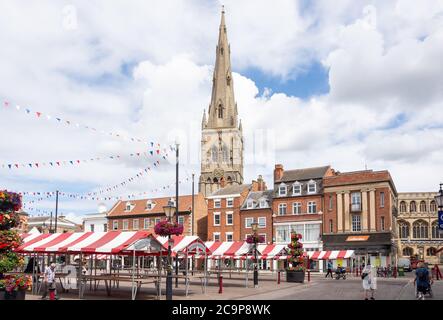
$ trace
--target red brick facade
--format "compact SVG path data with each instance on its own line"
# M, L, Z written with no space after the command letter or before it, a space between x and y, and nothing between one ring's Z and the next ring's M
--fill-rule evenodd
M247 218L252 218L254 222L257 222L259 218L265 218L266 223L264 227L259 227L256 234L265 236L266 243L272 243L273 235L273 227L272 208L264 208L260 209L241 210L240 213L241 220L240 218L241 232L240 239L245 240L247 236L253 234L252 228L247 228L245 224Z

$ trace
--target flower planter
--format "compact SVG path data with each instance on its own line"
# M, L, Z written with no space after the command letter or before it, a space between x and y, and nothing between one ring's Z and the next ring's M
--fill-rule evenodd
M305 273L306 272L302 271L286 270L286 280L287 282L304 283Z
M5 300L25 300L26 294L26 290L21 289L19 290L14 290L10 293L6 292L5 296Z

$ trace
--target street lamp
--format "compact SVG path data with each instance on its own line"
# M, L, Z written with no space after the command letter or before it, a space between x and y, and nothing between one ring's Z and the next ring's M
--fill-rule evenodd
M443 183L440 184L440 189L438 194L439 195L435 196L435 200L437 204L439 211L443 208L443 188L442 190Z
M258 269L257 250L257 245L258 237L257 239L258 224L259 223L255 222L251 224L251 226L254 236L254 258L255 262L254 271L254 288L257 288L258 286Z
M171 252L171 248L173 244L173 240L169 234L168 237L168 261L167 268L166 289L166 299L168 300L172 300L172 269ZM175 212L175 208L172 202L170 200L167 205L163 207L164 211L169 222L171 222L173 216Z
M175 201L176 207L176 223L178 226L179 222L179 150L180 140L178 136L177 135L175 139L176 151L176 197ZM178 261L178 255L176 255L175 262L176 262L175 269L176 279L175 283L175 287L178 288L178 270L179 266Z

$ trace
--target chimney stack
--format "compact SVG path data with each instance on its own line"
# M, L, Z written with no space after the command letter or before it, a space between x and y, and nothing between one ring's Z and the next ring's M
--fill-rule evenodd
M280 181L282 178L284 170L282 164L277 164L275 165L274 174L274 182L276 181Z
M267 190L266 182L263 179L262 175L259 175L257 180L258 186L258 191L263 191Z

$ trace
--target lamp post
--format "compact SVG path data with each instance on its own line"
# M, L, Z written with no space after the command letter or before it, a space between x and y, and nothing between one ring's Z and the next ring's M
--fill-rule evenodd
M254 268L254 278L253 280L254 284L254 288L257 288L258 286L258 269L257 250L257 243L258 239L257 236L258 224L259 223L255 222L251 224L251 226L254 236L254 259L255 263Z
M176 220L177 226L179 223L179 139L177 136L175 140L176 150L176 204ZM178 255L176 255L175 260L175 272L176 276L175 287L178 288L178 267L179 269L178 262Z
M168 261L167 268L166 289L166 300L172 300L172 266L171 253L171 249L173 242L171 238L171 235L168 235ZM163 207L164 211L169 222L171 222L173 216L175 212L175 208L171 202L172 201L169 201L167 206Z

